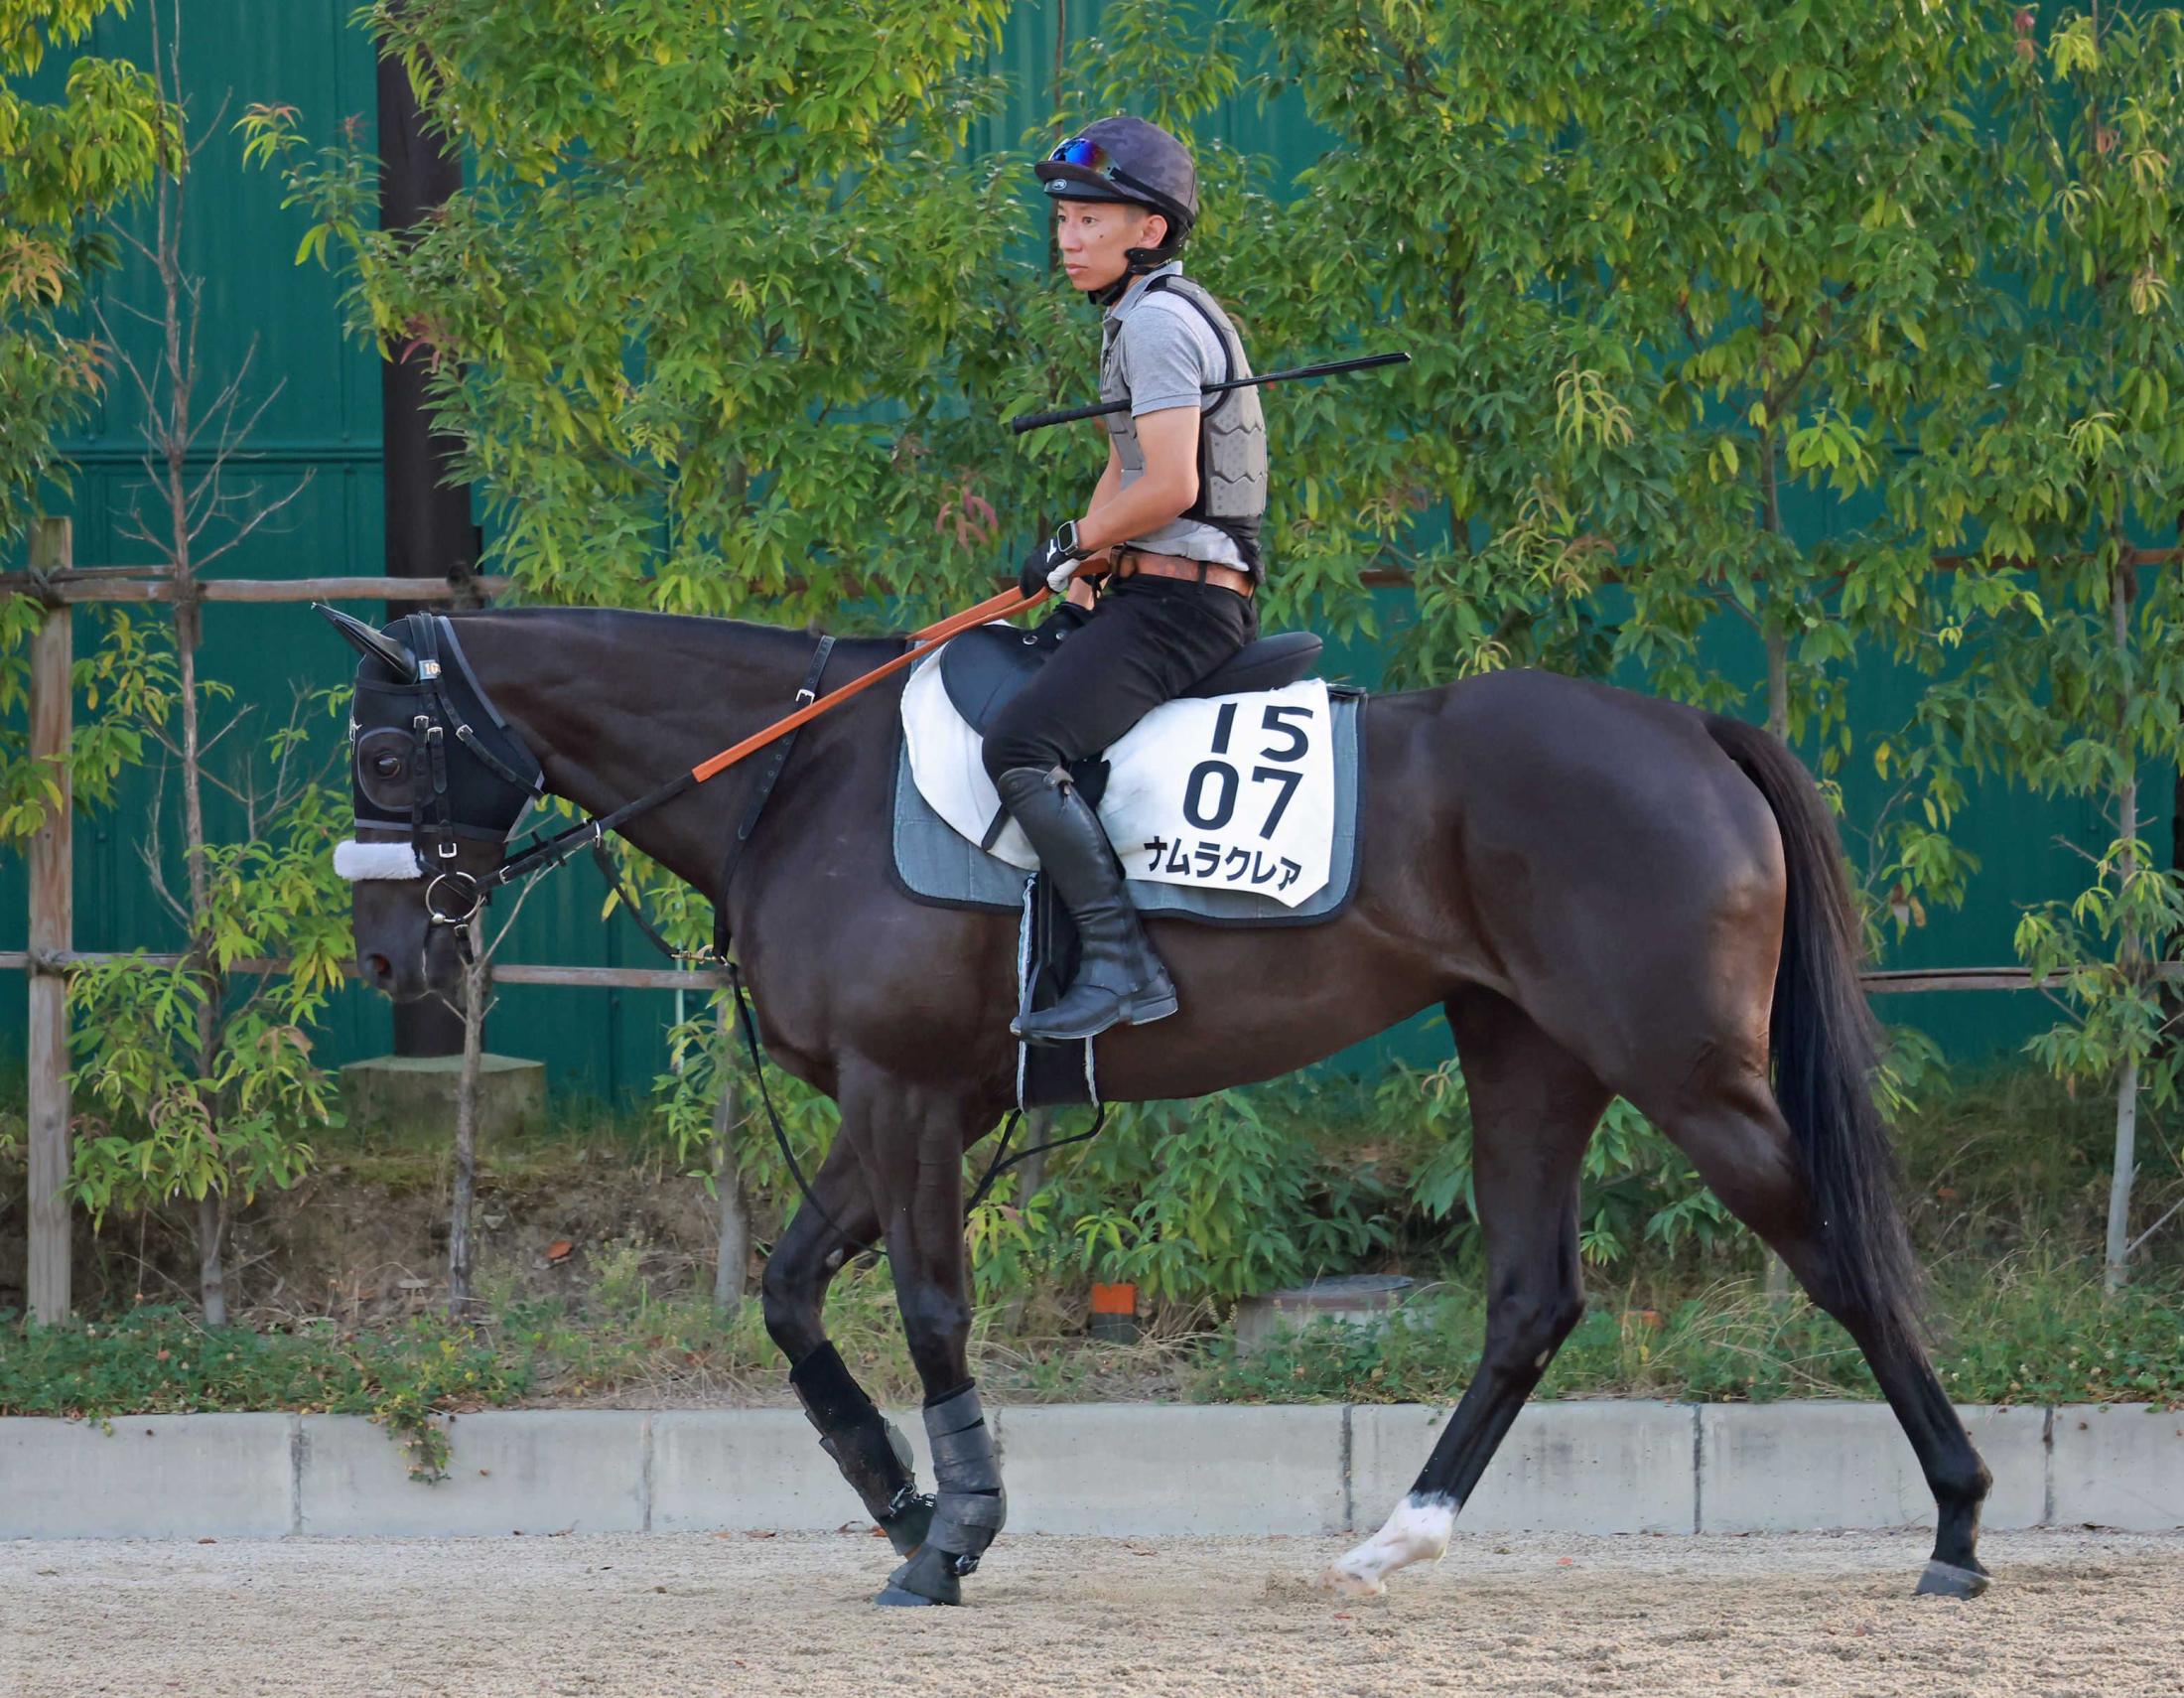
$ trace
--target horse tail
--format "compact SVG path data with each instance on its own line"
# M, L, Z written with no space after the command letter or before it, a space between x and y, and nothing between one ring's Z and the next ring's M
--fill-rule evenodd
M1801 1170L1818 1214L1819 1242L1831 1287L1826 1299L1866 1315L1887 1344L1913 1343L1919 1335L1924 1285L1896 1198L1896 1170L1887 1127L1873 1093L1872 1075L1880 1061L1881 1034L1857 978L1863 943L1832 817L1812 776L1784 742L1762 729L1731 718L1706 716L1708 734L1760 792L1775 816L1783 845L1787 882L1783 944L1772 997L1770 1036L1775 1097L1792 1135Z

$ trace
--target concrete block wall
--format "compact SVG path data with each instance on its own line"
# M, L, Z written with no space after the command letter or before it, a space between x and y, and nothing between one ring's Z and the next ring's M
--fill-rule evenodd
M493 1411L450 1420L448 1479L430 1486L409 1479L407 1449L361 1418L274 1414L133 1417L100 1424L0 1418L0 1538L502 1535L608 1531L825 1530L862 1520L861 1510L797 1411ZM1528 1404L1459 1518L1459 1531L1685 1534L1883 1527L1932 1522L1934 1508L1893 1416L1877 1402L1790 1402L1761 1406L1601 1401ZM993 1410L1010 1492L1012 1533L1308 1535L1374 1528L1406 1491L1445 1427L1448 1411L1415 1406L1193 1406L1114 1404ZM1996 1480L1984 1520L1991 1527L2094 1524L2138 1530L2184 1529L2184 1411L2121 1405L1962 1410ZM918 1452L920 1481L931 1482L921 1422L907 1410L893 1416Z

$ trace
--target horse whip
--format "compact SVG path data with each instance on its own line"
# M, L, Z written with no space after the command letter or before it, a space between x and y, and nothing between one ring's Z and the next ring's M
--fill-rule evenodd
M1204 385L1201 392L1209 395L1232 389L1284 381L1309 379L1410 361L1410 355L1404 352L1392 352L1293 368ZM1009 421L1011 430L1018 436L1036 429L1125 411L1130 403L1125 399L1056 411L1021 415Z

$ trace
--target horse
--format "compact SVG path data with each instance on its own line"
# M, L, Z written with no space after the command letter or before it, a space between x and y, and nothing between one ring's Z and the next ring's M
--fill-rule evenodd
M1378 1594L1394 1571L1444 1555L1457 1514L1583 1307L1578 1218L1580 1158L1616 1094L1642 1110L1857 1344L1914 1452L1937 1504L1936 1539L1916 1592L1972 1598L1990 1583L1976 1546L1990 1476L1937 1378L1924 1344L1919 1270L1895 1200L1887 1128L1870 1088L1879 1033L1856 979L1861 936L1832 819L1812 778L1785 743L1743 722L1569 676L1510 670L1365 701L1357 878L1348 906L1313 925L1262 930L1148 920L1181 995L1178 1014L1097 1039L1100 1092L1109 1101L1188 1098L1289 1073L1437 1005L1451 1030L1473 1116L1476 1212L1486 1261L1487 1323L1482 1362L1407 1495L1320 1578L1337 1594ZM902 682L896 677L807 724L784 770L750 762L610 824L713 903L734 941L770 1055L840 1107L840 1132L764 1265L762 1319L821 1442L902 1558L876 1603L952 1605L1005 1519L1005 1490L971 1370L962 1159L1015 1102L1016 920L917 903L890 879L890 806ZM462 974L463 903L501 870L523 782L605 817L812 697L904 655L905 638L844 638L816 651L808 633L732 621L624 611L533 608L413 617L383 633L326 610L360 652L351 735L360 813L352 855L394 859L352 887L359 976L398 1001L454 993ZM936 1494L916 1490L908 1447L850 1374L821 1325L824 1293L846 1258L884 1243L933 1444ZM493 818L465 818L466 798L491 792ZM749 804L780 779L761 820Z

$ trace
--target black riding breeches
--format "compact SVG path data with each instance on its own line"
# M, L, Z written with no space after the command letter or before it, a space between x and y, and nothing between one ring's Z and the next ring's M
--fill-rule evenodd
M983 764L991 777L1016 768L1049 769L1101 754L1152 710L1204 678L1259 635L1255 602L1219 586L1141 574L1109 581L1092 616L1065 638L1033 678L990 724L982 745Z

